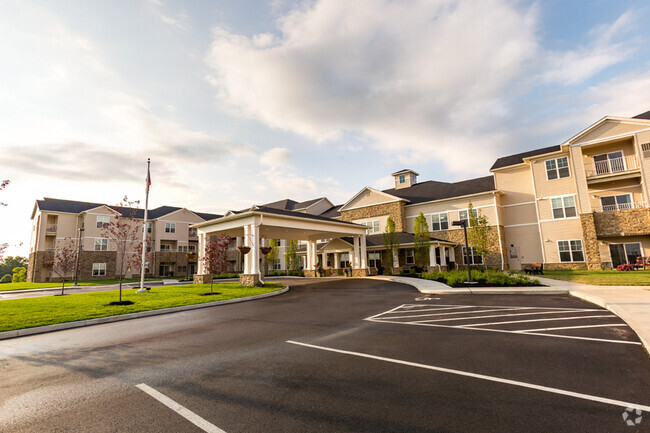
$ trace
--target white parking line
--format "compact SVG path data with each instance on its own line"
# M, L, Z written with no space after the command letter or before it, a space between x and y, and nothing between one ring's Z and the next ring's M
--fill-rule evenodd
M590 401L612 405L625 408L629 407L646 411L650 411L650 406L646 405L622 401L565 390L492 376L479 374L458 370L390 358L350 351L303 343L289 340L287 343L320 350L344 354L398 364L441 372L510 385L567 396Z
M476 316L456 318L441 319L429 320L416 321L416 323L425 323L446 321L467 320L487 318L496 317L504 317L519 316L532 315L555 314L567 313L563 311L549 311L545 312L532 312L524 313L502 314L482 316Z
M608 314L606 315L584 316L569 317L557 318L558 317L539 319L534 319L511 321L504 321L498 322L482 323L467 325L472 327L479 326L484 326L505 324L522 323L546 321L574 320L592 318L605 318L618 317L614 315ZM466 325L458 325L462 327Z
M543 328L538 329L520 330L514 331L512 332L521 333L535 332L548 331L556 330L577 329L589 328L602 327L611 327L628 326L625 324L599 324L597 325L593 325L575 326L565 327Z
M226 433L225 431L215 426L196 414L182 406L163 394L143 383L136 385L137 387L177 413L204 431L210 433Z

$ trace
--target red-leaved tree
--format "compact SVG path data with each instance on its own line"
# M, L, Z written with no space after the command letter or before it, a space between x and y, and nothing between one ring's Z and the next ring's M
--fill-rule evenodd
M211 237L205 245L204 255L202 259L205 270L210 276L210 294L213 294L213 276L216 274L220 274L225 272L227 268L227 253L231 238L225 234L218 235L220 236Z
M136 258L137 254L133 254L142 235L141 230L142 224L135 219L137 210L131 206L139 205L139 201L129 201L127 196L124 196L121 203L112 208L117 212L111 219L102 232L102 236L109 240L109 245L112 244L116 246L116 272L119 282L119 303L122 303L122 282L126 271L130 266L136 267L137 259L141 259L141 256Z
M70 238L65 238L62 242L58 242L54 252L54 256L51 263L52 267L52 271L62 279L62 284L61 295L64 295L65 282L68 275L72 273L73 275L77 268L77 259L78 249L74 240Z
M145 265L145 274L150 273L151 271L151 267L153 264L154 256L152 247L153 243L151 237L151 235L147 235L146 240ZM142 242L141 240L134 246L134 256L132 260L132 267L136 272L140 272L142 267Z

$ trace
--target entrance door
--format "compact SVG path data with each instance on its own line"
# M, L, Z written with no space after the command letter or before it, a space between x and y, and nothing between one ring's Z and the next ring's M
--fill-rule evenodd
M626 258L624 244L610 244L609 247L612 261L612 265L615 269L618 265L627 263Z
M519 255L519 251L518 248L514 247L510 247L509 252L509 268L515 270L521 270L521 259Z

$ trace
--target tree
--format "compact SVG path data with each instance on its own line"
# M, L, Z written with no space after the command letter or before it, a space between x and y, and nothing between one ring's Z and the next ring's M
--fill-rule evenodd
M26 268L24 267L17 267L13 269L12 282L25 282L26 280Z
M269 242L269 246L271 250L267 255L267 263L269 263L269 267L273 270L274 263L276 262L279 257L279 252L278 245L279 243L277 239L270 239Z
M299 271L300 263L300 259L297 253L297 241L291 240L288 248L285 254L285 260L287 269L287 273L291 272L292 273L296 273Z
M18 256L7 256L0 264L0 278L7 274L11 276L13 268L20 267L27 267L28 263L28 259L26 257Z
M4 252L7 248L8 247L8 243L4 243L0 244L0 261L1 259L2 261ZM0 191L6 188L6 187L10 182L10 180L3 180L0 184ZM7 206L7 204L3 202L0 201L0 206Z
M400 244L396 232L395 224L394 220L390 217L388 217L385 231L383 235L383 243L385 250L385 260L386 266L391 274L395 266L394 258L399 252Z
M115 245L116 249L116 272L119 282L119 304L122 304L122 283L126 270L131 266L136 266L135 254L131 253L135 250L137 244L141 239L142 224L135 219L136 209L131 206L139 204L139 201L128 201L128 197L124 196L121 203L117 205L113 208L116 212L110 221L102 231L102 236L108 239L109 243Z
M218 236L210 237L209 241L206 243L203 258L202 258L205 270L210 276L210 294L213 295L213 278L215 274L220 274L225 272L227 268L227 253L231 238L227 234L222 234Z
M68 275L75 272L77 268L77 259L78 249L74 239L66 238L61 242L57 242L57 246L54 253L54 257L52 261L52 271L62 279L61 295L64 295L65 282Z
M134 247L134 256L131 261L131 265L134 271L139 272L141 271L142 263L142 255L143 245L140 240ZM151 266L154 260L154 255L151 247L152 243L151 235L148 234L146 238L145 266L145 274L150 272Z
M426 268L429 262L430 242L430 235L427 222L422 212L415 218L414 233L414 243L415 261L416 265L422 268Z
M471 202L468 202L468 214L470 227L468 230L468 242L474 249L475 253L483 257L483 263L487 274L487 261L486 259L491 252L490 233L490 228L487 216L482 213L480 209L475 211Z

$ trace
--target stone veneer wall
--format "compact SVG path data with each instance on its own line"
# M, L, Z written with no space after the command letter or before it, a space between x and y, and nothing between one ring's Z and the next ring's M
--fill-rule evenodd
M602 269L595 222L594 213L580 214L581 225L583 233L585 260L585 266L576 268L572 267L557 267L553 269L581 269L598 270ZM555 265L569 265L566 263L561 263L559 264L552 264Z
M462 248L465 244L464 231L461 229L456 229L454 230L446 230L431 232L432 237L458 243L459 245L454 248L455 262L457 266L463 266L463 257ZM499 232L496 226L491 226L489 234L490 240L489 244L490 248L493 253L489 254L485 261L488 267L501 269L501 257L499 241ZM501 239L502 245L505 245L505 240L503 227L501 225ZM504 263L505 269L508 269L508 265L506 257L504 257ZM471 230L470 227L468 230L468 236Z
M564 262L560 263L544 263L544 270L584 270L588 269L588 264L584 262L582 263L573 263Z
M350 222L357 219L368 218L377 216L388 215L394 220L397 232L406 232L406 218L404 206L404 202L395 202L368 206L341 212L341 217L342 221Z
M240 274L239 277L240 285L245 286L260 286L264 284L260 281L258 274Z
M591 214L594 221L595 231L597 238L631 236L650 235L650 207L643 209L632 209L604 212L598 212Z
M193 278L193 284L209 284L211 279L212 279L212 275L208 274L195 274Z

